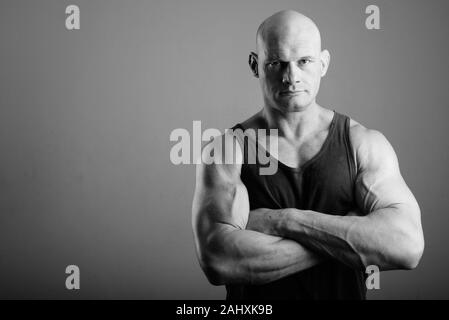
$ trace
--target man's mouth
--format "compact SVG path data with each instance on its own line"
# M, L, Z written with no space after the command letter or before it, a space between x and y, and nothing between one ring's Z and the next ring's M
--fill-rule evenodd
M305 92L305 90L298 90L290 91L292 90L289 90L285 91L281 91L280 94L282 96L290 96L297 95L301 93Z

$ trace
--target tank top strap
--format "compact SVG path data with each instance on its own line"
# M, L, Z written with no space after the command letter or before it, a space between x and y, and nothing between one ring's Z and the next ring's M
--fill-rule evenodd
M348 162L348 166L350 171L351 178L355 182L356 175L356 171L355 158L351 142L350 135L350 118L346 115L340 113L334 110L336 116L335 123L334 122L335 128L330 143L335 147L343 148Z

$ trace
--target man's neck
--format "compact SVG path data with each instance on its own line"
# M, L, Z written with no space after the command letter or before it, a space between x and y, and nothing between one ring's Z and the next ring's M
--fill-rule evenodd
M262 112L264 118L269 128L278 129L278 133L280 137L284 137L288 140L297 141L304 137L308 136L310 134L315 132L319 126L323 108L317 104L313 103L303 110L295 112L282 112L279 110L271 107L265 106Z

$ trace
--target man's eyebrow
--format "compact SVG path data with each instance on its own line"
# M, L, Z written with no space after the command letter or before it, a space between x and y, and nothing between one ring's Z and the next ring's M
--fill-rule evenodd
M280 59L278 55L271 55L266 58L267 61L278 60L282 62L286 62L284 61L286 60ZM302 56L295 61L297 61L305 59L309 59L312 60L316 59L316 57L312 55L304 55L306 56Z
M267 58L267 60L279 60L279 56L275 54L271 54L273 55L268 55Z
M307 59L312 60L316 59L316 57L312 55L305 55L307 56L303 56L298 59L299 60Z

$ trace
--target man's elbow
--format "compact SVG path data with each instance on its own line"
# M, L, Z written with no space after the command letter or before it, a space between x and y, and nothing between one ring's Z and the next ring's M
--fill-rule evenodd
M423 238L411 237L404 237L402 240L395 239L394 243L390 243L386 246L378 249L375 254L371 254L363 257L364 265L365 269L369 265L377 265L383 270L413 270L418 266L424 251L424 242Z
M405 246L404 251L399 260L401 269L411 270L416 268L418 265L422 257L424 250L424 242L423 240L419 240L410 243Z
M254 276L254 272L249 271L244 262L236 260L227 256L221 256L213 255L215 256L200 259L200 265L210 284L217 286L237 284L264 284L266 280Z
M210 284L214 285L215 286L221 286L226 284L226 282L222 274L221 275L219 271L214 268L209 266L205 267L203 267L203 270Z
M200 264L203 271L210 284L215 286L219 286L226 285L229 281L228 273L229 274L226 270L228 269L227 265L224 260L218 257L209 255L203 255L200 259Z
M413 270L417 267L422 257L424 250L424 241L423 237L418 237L408 237L404 240L402 245L398 245L396 248L396 253L392 257L394 269Z
M425 245L423 231L420 223L416 222L412 223L407 223L403 220L397 224L397 228L391 233L395 235L392 240L393 242L391 247L392 249L392 258L396 265L394 269L412 270L416 268L419 264L423 254ZM417 215L421 214L418 207L418 211Z

